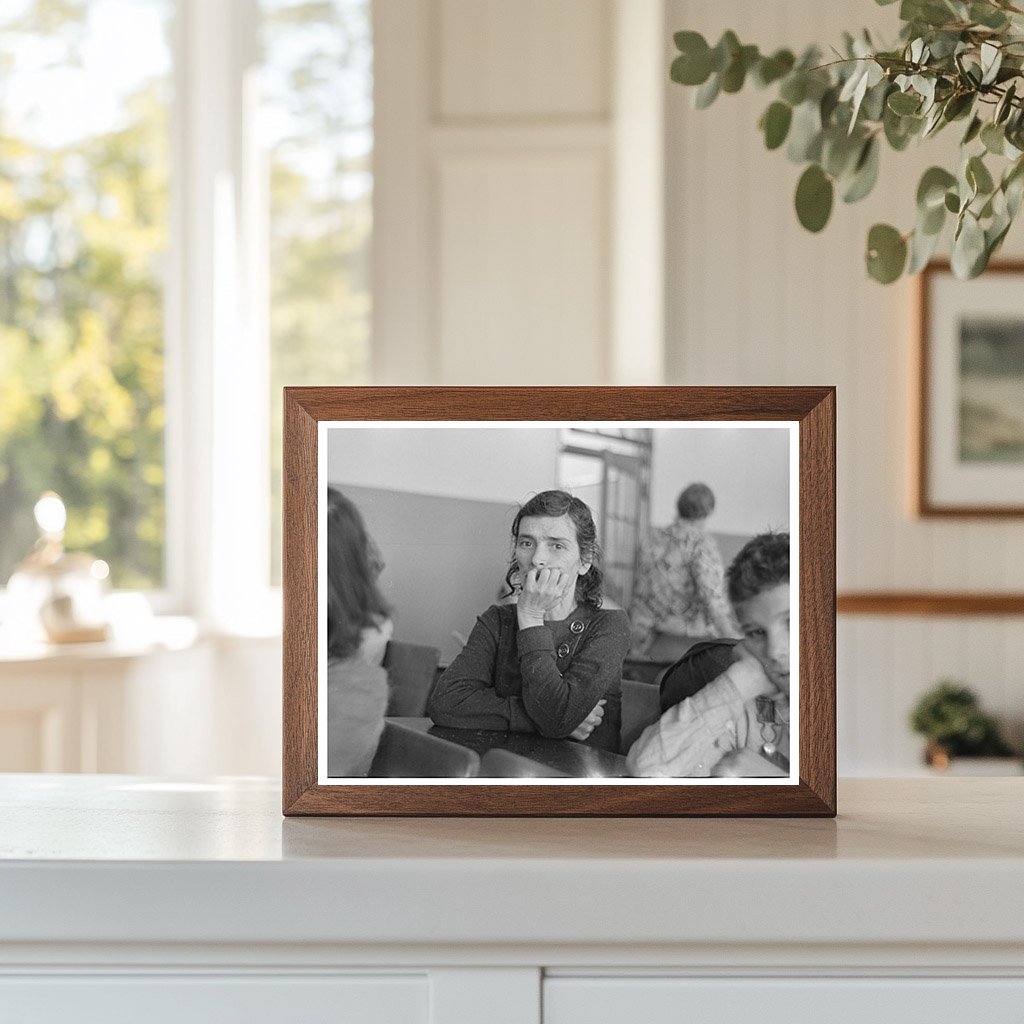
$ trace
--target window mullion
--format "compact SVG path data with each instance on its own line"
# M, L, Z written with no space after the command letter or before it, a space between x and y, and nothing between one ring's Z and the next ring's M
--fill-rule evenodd
M177 78L180 118L176 134L178 261L177 295L171 297L174 359L168 364L178 376L172 388L174 405L168 418L176 437L172 508L176 513L185 606L209 628L230 630L252 622L252 597L266 591L267 501L266 460L266 351L260 267L262 255L258 178L252 130L258 27L256 0L181 0Z

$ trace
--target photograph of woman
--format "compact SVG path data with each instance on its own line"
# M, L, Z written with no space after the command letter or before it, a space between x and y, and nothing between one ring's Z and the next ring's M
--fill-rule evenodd
M770 690L756 667L753 636L772 628L774 666L788 663L790 472L791 431L788 426L725 427L702 424L661 428L587 425L395 426L332 427L327 451L323 525L327 566L327 670L320 675L327 739L324 780L615 780L626 785L644 780L790 776L788 679ZM766 536L781 538L769 569L741 588L737 581ZM636 646L640 635L672 640L675 648ZM733 564L728 589L723 564Z
M512 602L492 605L480 615L464 647L438 681L427 706L428 716L440 726L538 733L550 738L569 738L615 752L619 749L622 665L630 642L630 627L625 611L602 608L602 575L593 514L585 503L562 490L548 490L535 495L520 508L512 524L512 558L506 577Z

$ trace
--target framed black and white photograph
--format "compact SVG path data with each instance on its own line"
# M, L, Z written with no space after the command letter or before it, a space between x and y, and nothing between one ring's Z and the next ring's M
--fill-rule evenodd
M1024 308L1021 303L1024 263L991 264L982 278L964 281L955 277L947 263L935 263L924 269L920 282L917 484L917 512L922 516L1024 516Z
M293 388L285 396L284 592L285 602L285 814L524 815L834 814L834 392L828 388Z

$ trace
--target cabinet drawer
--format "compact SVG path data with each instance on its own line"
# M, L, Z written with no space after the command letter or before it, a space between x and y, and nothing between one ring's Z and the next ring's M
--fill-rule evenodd
M549 977L544 984L544 1024L619 1024L626 1020L642 1020L646 1024L678 1024L683 1020L697 1022L751 1019L759 1024L791 1024L795 1021L812 1020L817 1024L864 1024L869 1021L929 1024L982 1019L988 1024L1019 1024L1024 1018L1024 978L901 979L895 978L755 978L623 977Z
M0 1018L20 1024L50 1024L61 1019L89 1024L111 1024L139 1020L155 1024L288 1024L294 1021L309 1024L427 1024L429 988L426 975L334 975L327 977L292 975L259 976L255 975L113 975L75 976L49 974L18 978L0 977Z

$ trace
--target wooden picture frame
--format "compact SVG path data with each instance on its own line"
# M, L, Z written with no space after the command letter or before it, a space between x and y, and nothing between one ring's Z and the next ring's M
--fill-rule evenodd
M1016 369L1024 360L1024 309L1020 298L1024 284L1024 261L991 263L981 277L963 282L954 276L948 262L935 261L925 268L918 279L917 400L914 489L914 510L919 517L988 518L1024 516L1024 384L1024 368Z
M835 389L830 387L468 388L430 387L286 388L284 394L283 596L284 606L283 711L283 811L287 815L412 816L835 816L836 810L835 635ZM491 779L400 780L324 778L325 748L319 741L325 713L320 701L320 671L326 660L321 624L327 621L321 594L322 519L330 430L354 445L352 428L436 428L440 423L453 428L523 427L540 431L552 428L586 431L598 426L648 427L651 432L692 429L696 438L712 428L731 428L740 439L787 430L789 506L797 559L791 582L797 623L790 657L796 666L792 762L789 778L699 779ZM537 491L551 485L539 480Z

